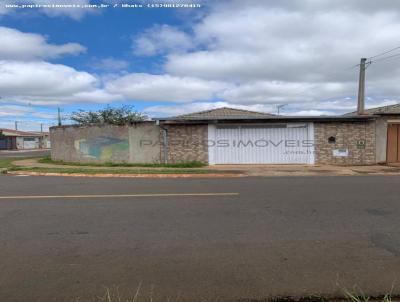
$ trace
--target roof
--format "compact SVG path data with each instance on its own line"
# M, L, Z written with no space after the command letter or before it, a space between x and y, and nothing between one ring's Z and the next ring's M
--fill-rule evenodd
M43 136L43 134L36 132L31 132L15 130L12 129L0 128L0 131L3 135L8 136L19 136L34 137Z
M272 114L252 111L245 110L225 107L203 111L182 115L176 116L167 119L176 120L205 120L226 119L243 119L260 118L264 118L273 116Z
M378 107L365 110L365 114L372 115L382 115L399 114L400 116L400 104L397 104L393 105ZM355 112L346 113L345 116L355 115L357 114L356 110Z
M200 124L217 123L230 123L234 122L247 123L283 122L326 122L345 121L347 122L352 121L357 122L371 120L375 119L375 116L371 115L366 115L358 116L360 115L340 116L287 116L275 115L266 113L250 111L224 107L211 110L204 111L167 118L155 119L165 124L195 124L202 123Z

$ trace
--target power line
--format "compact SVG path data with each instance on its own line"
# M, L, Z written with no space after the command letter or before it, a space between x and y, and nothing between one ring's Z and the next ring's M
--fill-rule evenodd
M375 60L369 62L373 63L383 61L391 58L398 57L400 56L400 53L393 55L382 58Z
M368 58L370 60L377 57L387 54L396 50L400 49L400 46L396 47L392 49L385 51L381 53Z
M11 123L18 122L20 124L32 124L41 125L39 124L48 125L54 125L57 123L55 122L51 123L47 122L33 121L17 119L1 119L0 122L4 122Z
M348 68L349 70L352 69L356 68L357 67L361 65L359 64L357 64Z
M367 58L366 66L367 68L370 64L388 59L395 57L400 56L400 53L394 54L396 55L391 55L386 57L373 60L372 59L383 56L384 55L392 52L396 50L400 50L400 46L394 48L383 52L373 56ZM360 64L356 64L348 68L348 69L352 69L356 68L360 66Z
M398 54L388 56L386 57L381 58L374 60L370 60L366 62L366 68L368 68L371 64L375 64L374 63L383 61L393 58L400 57L400 53L396 53ZM360 66L360 64L356 64L358 65L355 65L351 67L349 67L349 69L353 69Z
M368 61L365 63L366 67L367 69L369 66L370 65L374 62L372 61ZM356 68L360 66L360 64L357 64L353 66L348 68L348 69L352 69Z

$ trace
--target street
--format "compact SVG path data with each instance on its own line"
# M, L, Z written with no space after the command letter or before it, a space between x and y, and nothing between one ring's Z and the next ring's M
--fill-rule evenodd
M336 297L345 288L351 289L356 285L369 295L386 294L393 285L397 294L400 274L400 177L391 176L307 177L261 177L210 179L149 179L54 177L24 177L0 175L0 296L2 301L96 301L104 295L106 287L118 286L121 296L132 298L140 285L139 301L168 301L231 301L243 299L263 299L273 296L309 296L313 293Z

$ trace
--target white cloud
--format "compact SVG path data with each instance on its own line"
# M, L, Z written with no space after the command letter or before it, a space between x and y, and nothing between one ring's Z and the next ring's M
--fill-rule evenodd
M221 101L215 102L196 102L181 104L159 105L146 107L143 111L153 117L159 117L172 116L223 107L228 107L247 110L277 114L278 109L276 104L252 104L246 105ZM342 98L344 99L339 99L320 101L297 103L280 103L286 105L280 109L280 115L297 116L330 115L335 115L342 114L356 110L356 101L352 98ZM376 102L373 99L367 108L371 108L396 104L400 102L400 98L396 100L385 100Z
M18 130L23 131L36 131L38 132L42 130L48 132L50 126L54 126L56 124L54 123L44 123L27 120L18 120ZM0 128L13 129L15 129L15 121L9 120L0 120Z
M8 61L0 61L0 90L3 95L16 95L27 96L31 95L44 96L56 96L75 93L92 86L96 82L96 78L85 72L79 72L72 68L64 65L52 64L45 62L30 62Z
M308 102L315 101L330 95L346 95L352 92L353 86L348 83L332 82L317 83L309 82L293 82L271 81L255 81L253 82L247 82L235 86L234 88L226 90L223 93L219 94L219 97L228 101L236 103L271 103L269 104L285 103Z
M0 27L1 46L0 49L0 60L35 60L45 58L56 58L65 55L74 55L82 53L86 51L86 48L79 44L75 43L69 43L61 45L57 45L49 44L44 36L38 34L28 33L24 33L15 29L4 27Z
M282 110L288 114L322 114L341 113L354 110L356 101L358 70L348 68L358 63L361 57L367 57L397 46L396 42L400 31L400 2L388 0L343 0L331 1L309 0L247 0L223 0L216 2L209 0L210 6L181 28L168 25L154 25L132 39L132 52L139 56L154 56L165 60L164 74L157 75L138 73L124 75L116 74L105 74L101 80L94 75L65 66L38 61L63 55L80 53L85 50L78 44L52 45L41 35L25 34L12 29L7 48L0 49L0 59L4 60L0 68L0 90L6 97L23 102L34 102L42 104L76 102L109 102L122 99L136 101L163 101L171 104L146 108L157 114L175 114L226 105L256 110L276 112L276 104L289 104ZM367 107L397 102L400 91L400 61L392 60L371 65L367 71ZM93 67L101 70L118 71L126 69L129 63L118 58L110 57L94 63ZM36 60L27 64L10 60ZM57 15L57 11L45 12ZM27 45L25 49L19 45Z
M155 75L139 73L131 74L109 81L106 86L107 91L114 94L122 94L127 98L132 100L147 101L188 102L198 100L205 100L212 99L216 93L222 91L227 88L228 85L222 82L210 81L188 77L176 77L168 75Z
M33 109L28 107L15 105L0 105L0 117L7 117L24 116L29 113L31 113L35 110Z
M333 111L326 111L310 109L311 110L303 110L294 112L286 113L281 113L283 114L291 116L311 116L330 115L334 115L337 113Z
M70 2L63 0L54 0L50 1L46 0L33 0L29 1L19 0L8 0L4 3L0 3L0 16L3 14L20 13L24 13L34 11L36 10L48 16L53 17L62 17L66 16L77 20L81 19L85 14L95 12L95 10L91 8L73 8L65 7L43 8L6 8L5 5L10 5L37 4L41 5L56 4L62 4L60 5L70 4L83 5L90 4L90 0L75 0Z
M170 52L177 53L181 53L188 50L193 48L194 44L192 40L189 35L182 31L174 27L167 25L155 25L134 38L133 40L132 47L134 54L142 56L151 56L165 53Z
M93 68L103 70L108 72L113 71L123 70L128 68L130 64L128 61L114 58L112 57L108 57L110 58L106 58L94 60L91 65Z
M57 104L71 102L107 102L120 99L120 96L109 93L97 87L100 85L99 80L92 75L86 72L78 71L68 66L43 62L30 62L8 61L0 61L0 85L1 97L6 100L28 103L45 104Z
M46 112L41 111L31 106L11 105L0 105L0 117L13 118L17 120L20 120L20 118L25 118L34 117L42 119L54 119L58 116L56 112L52 113Z
M19 123L18 124L18 130L35 131L40 131L42 126L44 131L48 131L49 124L55 124L56 118L56 113L44 112L36 108L31 106L10 105L0 105L0 128L4 128L15 129L15 122Z
M164 105L150 106L145 108L144 112L154 117L174 116L189 113L213 109L223 107L228 107L232 108L248 110L262 112L270 112L274 113L274 107L270 105L238 105L220 101L218 102L198 102L187 104Z
M37 118L43 119L47 119L56 120L57 116L57 113L40 112L35 112L31 114L33 116Z
M169 54L166 71L172 74L218 79L241 80L318 81L343 81L354 80L355 70L349 71L348 67L357 63L360 57L371 55L392 47L396 34L400 29L399 14L391 12L381 12L370 15L355 11L335 10L325 12L295 11L278 8L272 9L267 4L256 6L247 6L235 9L228 6L223 10L215 10L194 28L197 40L208 41L208 49L187 53L183 55ZM384 70L378 70L380 77L384 75ZM372 36L374 43L370 43Z
M46 105L76 102L96 102L103 103L121 99L121 96L108 93L102 87L102 83L98 78L91 74L60 64L52 64L41 60L43 59L56 58L62 55L68 55L79 54L87 50L79 44L71 43L60 45L49 44L44 36L38 34L24 33L14 29L4 27L0 27L1 44L0 51L0 97L10 102L29 103L33 103ZM110 69L112 64L113 66L122 67L125 62L121 60L113 60L109 58L101 62L105 68L107 64Z
M289 103L288 108L303 113L339 113L354 107L357 90L358 70L348 68L358 63L361 57L367 57L399 45L395 44L400 28L400 3L385 0L378 3L373 0L338 1L296 0L250 0L245 2L238 0L211 2L208 13L198 21L194 21L187 32L192 34L183 33L186 41L192 41L189 47L182 47L178 53L178 43L172 43L173 48L167 43L159 42L161 38L155 34L155 38L143 36L143 53L147 55L156 55L165 54L165 73L175 77L187 77L226 83L223 89L216 92L217 98L236 105L263 105ZM375 105L384 104L383 99L392 98L400 94L400 63L388 64L383 62L374 64L367 70L367 95L371 98L366 101ZM318 108L331 106L335 108L330 109Z

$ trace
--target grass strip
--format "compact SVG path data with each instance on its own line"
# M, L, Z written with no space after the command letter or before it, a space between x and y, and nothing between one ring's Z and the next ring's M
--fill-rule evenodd
M148 169L112 169L114 170L106 169L95 169L73 168L50 168L34 167L30 168L22 167L15 167L15 166L8 169L10 171L24 171L28 172L51 173L74 174L138 174L226 174L226 171L212 170L208 170L192 169L188 170L176 169L160 169L156 170Z
M21 158L3 158L1 159L0 160L0 169L7 169L13 167L12 162Z
M11 163L17 160L21 160L30 159L33 157L10 157L8 158L0 158L0 173L5 172L8 170L16 168L16 166Z
M55 160L52 160L50 156L48 156L38 160L39 163L59 165L78 166L102 167L137 167L160 168L198 168L206 166L206 164L199 162L194 161L190 162L178 163L163 164L155 163L114 163L110 162L102 163L89 163L67 162Z

